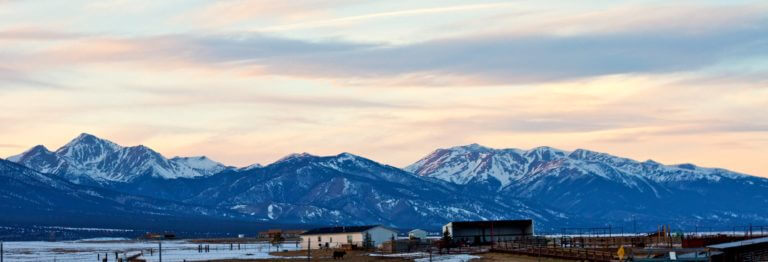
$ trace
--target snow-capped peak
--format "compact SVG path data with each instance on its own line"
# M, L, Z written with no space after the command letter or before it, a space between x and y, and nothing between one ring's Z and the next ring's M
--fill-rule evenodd
M53 153L44 146L42 145L37 145L24 152L23 153L11 156L10 156L5 160L13 162L19 162L24 157L28 157L33 155L46 154L51 154Z
M453 147L446 149L438 149L426 157L411 165L404 169L417 175L434 177L458 184L467 184L473 181L478 182L486 182L490 179L500 182L502 186L510 183L514 179L510 176L518 176L523 174L515 170L521 169L520 163L526 159L522 156L525 152L518 149L510 149L500 150L486 147L474 144L463 146Z
M351 160L367 159L364 157L350 153L346 152L344 152L337 155L336 154L336 159L340 161Z
M76 162L87 164L95 163L103 160L108 155L122 149L122 147L110 141L102 139L87 133L83 133L54 152L59 156L71 159Z
M466 145L452 147L445 149L442 148L435 151L435 152L443 150L447 150L461 152L486 152L493 151L494 149L475 143L474 143Z
M43 146L37 146L19 155L9 158L9 160L26 166L39 172L57 174L70 178L74 182L79 182L84 178L90 179L101 182L128 182L140 176L147 175L164 178L172 178L206 176L218 173L229 167L213 161L205 157L196 157L167 159L157 152L143 145L124 147L110 141L89 134L83 133L54 152L49 151Z
M194 169L198 171L203 172L206 174L214 174L222 171L231 167L226 166L218 162L214 161L209 158L205 156L187 157L177 157L170 159L170 161L185 165Z
M297 159L312 158L318 157L317 156L310 154L306 152L302 152L304 153L293 153L286 156L274 162L275 163L277 163L289 161Z
M257 163L249 165L248 166L242 167L237 170L241 171L246 171L256 169L262 168L263 166L261 164Z
M318 156L307 153L294 153L286 156L278 160L271 164L272 165L286 163L307 163L313 165L317 165L340 169L342 165L348 165L350 164L360 166L364 166L372 161L360 156L345 152L332 156Z
M116 150L122 148L121 146L111 141L104 139L98 137L91 134L85 133L81 133L81 134L60 148L59 150L65 150L69 148L77 147L82 146L102 146L112 150Z
M525 156L539 160L553 160L565 157L568 152L550 147L546 146L541 146L532 149L525 152Z
M460 147L463 148L473 151L483 151L492 150L491 148L480 145L476 143L474 143Z

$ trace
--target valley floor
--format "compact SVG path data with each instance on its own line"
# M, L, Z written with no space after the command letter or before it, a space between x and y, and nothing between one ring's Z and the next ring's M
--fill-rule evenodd
M432 261L439 262L462 262L466 261L477 262L499 262L503 261L510 262L538 262L542 261L551 262L564 262L572 260L567 260L547 258L541 258L500 253L491 252L479 254L471 254L433 255ZM422 255L411 256L400 254L402 256L371 256L371 253L360 251L349 251L343 260L356 262L361 261L410 261L425 262L430 261L429 258ZM306 250L296 250L298 251L280 252L271 253L272 256L283 256L287 258L252 259L254 260L221 260L216 262L236 262L251 261L255 262L260 261L306 261ZM332 251L313 251L312 257L312 261L339 261L332 258Z
M159 246L158 241L110 240L100 241L73 241L51 242L36 241L22 242L3 242L4 259L8 261L21 262L44 261L97 261L107 255L109 261L115 261L115 251L118 258L126 258L137 255L145 261L160 261ZM162 261L204 261L234 259L267 259L274 258L285 259L285 256L273 256L269 254L277 249L268 243L251 243L241 244L238 249L238 244L200 244L182 240L162 241ZM279 249L292 250L297 249L294 245L284 245ZM200 245L208 245L208 252L199 252Z
M119 240L115 239L99 239L101 240L49 242L37 241L21 242L4 242L4 258L8 261L98 261L97 258L109 257L109 261L115 261L115 251L120 258L143 254L138 258L147 261L159 261L158 241ZM265 243L242 243L238 249L237 239L223 239L214 241L186 240L163 241L163 261L206 261L229 262L260 261L307 261L307 250L298 250L294 244L285 244L277 252L275 247ZM453 262L471 261L476 262L516 261L527 262L541 261L556 262L568 260L561 260L531 257L498 253L482 253L478 254L454 254L444 255L432 254L432 261ZM380 254L362 251L348 251L343 261L410 261L425 262L430 261L429 254L419 253ZM313 261L332 261L333 250L312 250L311 256ZM209 246L209 252L199 252L200 245Z

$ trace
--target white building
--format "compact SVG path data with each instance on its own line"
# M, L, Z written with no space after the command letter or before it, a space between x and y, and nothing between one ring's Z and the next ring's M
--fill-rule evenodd
M380 247L385 242L389 241L393 238L396 238L398 232L392 229L378 225L370 225L366 226L346 226L336 227L318 228L310 230L301 234L301 244L303 249L312 248L310 249L327 248L341 248L342 246L361 247L368 245L375 247Z
M415 229L410 231L409 231L408 235L410 239L426 239L427 237L427 232L423 230L419 229Z

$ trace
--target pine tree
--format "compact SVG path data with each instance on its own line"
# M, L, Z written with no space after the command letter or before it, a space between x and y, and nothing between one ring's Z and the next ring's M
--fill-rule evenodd
M452 238L450 232L447 230L446 229L443 233L442 239L441 240L446 243L450 243L452 242Z
M367 249L371 249L373 246L372 240L370 235L367 231L364 236L363 245L364 248Z
M446 229L445 231L444 229L443 235L441 239L440 248L440 253L442 253L442 249L444 248L448 250L448 253L450 253L450 248L452 244L452 237L449 231Z

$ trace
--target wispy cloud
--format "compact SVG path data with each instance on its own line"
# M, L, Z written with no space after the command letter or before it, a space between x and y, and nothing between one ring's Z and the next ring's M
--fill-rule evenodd
M258 29L257 31L264 32L282 31L286 30L305 29L329 26L333 26L347 24L376 19L404 16L412 16L428 14L435 14L456 12L467 11L515 6L517 3L486 3L482 4L473 4L450 6L441 7L421 8L383 12L374 13L345 17L314 21L272 26Z
M254 34L211 36L168 35L145 38L95 38L55 47L29 57L20 56L19 60L68 65L93 62L167 63L174 61L183 61L211 67L223 66L236 67L253 66L272 74L319 78L348 78L353 79L402 77L408 75L442 75L474 79L479 82L501 84L551 81L616 74L637 74L693 71L731 61L758 56L768 56L768 25L756 24L752 27L691 34L673 32L662 29L652 32L605 33L569 36L523 35L474 36L437 40L405 45L394 45L337 41L331 42L313 42Z
M179 22L186 22L201 23L204 27L228 25L238 23L249 20L276 20L280 22L306 19L315 16L322 15L330 9L337 6L345 4L355 4L355 1L343 0L312 0L299 2L281 1L247 0L225 0L212 2L176 16L172 19Z
M25 40L44 41L57 40L78 38L84 35L76 33L57 31L45 30L37 28L31 27L26 27L24 28L14 28L10 29L0 30L0 41L7 40L12 40L21 41Z
M491 146L527 148L546 144L567 149L588 148L641 159L653 158L669 162L694 162L768 175L761 158L768 153L768 130L765 110L768 106L768 5L757 1L584 1L558 1L470 2L461 0L404 2L227 0L211 2L159 1L137 3L125 0L55 3L0 1L0 123L0 137L12 143L0 147L2 156L20 152L13 144L28 146L41 143L55 147L81 132L92 132L130 144L146 144L168 155L206 154L231 164L264 163L296 150L325 154L353 151L390 164L405 165L437 147L476 142Z
M22 88L62 88L65 87L57 83L46 80L39 75L33 75L29 73L15 70L7 68L0 66L0 84L4 84L0 89L2 93L3 89Z

